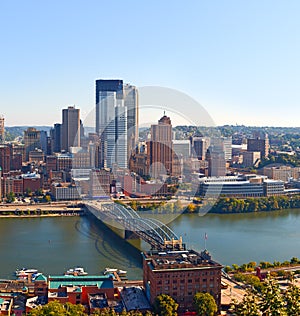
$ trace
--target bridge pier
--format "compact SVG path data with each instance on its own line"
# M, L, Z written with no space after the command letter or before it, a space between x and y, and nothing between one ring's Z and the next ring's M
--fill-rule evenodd
M125 240L132 239L140 239L140 237L133 231L129 230L125 230L124 238Z

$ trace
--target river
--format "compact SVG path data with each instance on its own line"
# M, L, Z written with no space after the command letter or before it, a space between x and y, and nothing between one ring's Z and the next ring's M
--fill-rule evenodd
M129 279L142 279L141 252L113 233L105 226L91 217L65 217L18 218L0 218L0 278L11 278L15 270L22 267L37 268L47 275L56 274L62 274L69 268L76 266L82 266L91 274L101 274L105 267L115 267L127 270ZM178 234L182 236L188 246L199 251L203 249L206 241L206 247L211 253L214 259L225 265L235 263L239 264L251 261L281 261L288 260L293 256L300 257L300 209L295 210L287 210L264 213L232 214L228 215L210 214L203 216L195 214L184 214L178 217L168 225ZM136 244L143 249L148 249L144 242ZM206 232L207 240L203 240Z

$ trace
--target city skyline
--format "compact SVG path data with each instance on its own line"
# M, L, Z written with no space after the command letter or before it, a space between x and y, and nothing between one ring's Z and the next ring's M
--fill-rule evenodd
M297 119L300 113L298 87L300 64L298 60L300 22L298 18L300 3L296 1L285 3L271 1L244 3L237 1L221 1L217 3L170 1L151 3L138 3L134 1L111 3L90 0L88 4L79 2L66 2L37 3L33 1L8 3L2 3L0 17L2 48L0 57L3 62L0 76L2 112L5 116L7 126L22 125L26 122L31 125L50 125L60 120L59 111L51 111L75 104L80 108L83 119L94 107L94 81L98 78L121 78L137 87L150 86L168 87L188 94L207 110L217 125L234 124L254 126L299 126Z

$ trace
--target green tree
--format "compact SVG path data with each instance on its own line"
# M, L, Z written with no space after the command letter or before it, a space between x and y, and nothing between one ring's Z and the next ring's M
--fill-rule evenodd
M234 302L233 307L232 307L234 315L239 316L259 316L261 315L257 301L257 299L253 292L249 291L248 291L246 295L244 296L242 301L240 303Z
M194 306L198 315L205 316L211 316L215 315L218 309L214 298L211 294L207 293L202 293L200 292L195 294L193 301Z
M32 310L29 314L29 316L47 316L49 315L62 316L66 315L71 316L85 316L88 314L84 313L84 306L79 304L75 305L70 303L62 304L57 301L53 301L43 306L39 306Z
M270 316L283 316L287 315L287 314L285 310L285 303L280 291L279 285L272 279L268 276L265 281L265 285L262 289L262 293L261 294L262 298L260 304L260 309L263 314L263 315Z
M6 201L7 203L11 203L15 201L15 196L14 192L9 192L6 196Z
M177 314L178 305L172 297L166 294L161 294L156 297L154 302L153 307L155 313L161 316L176 316Z
M300 315L300 289L296 286L292 284L291 283L285 294L286 307L287 315L289 316Z

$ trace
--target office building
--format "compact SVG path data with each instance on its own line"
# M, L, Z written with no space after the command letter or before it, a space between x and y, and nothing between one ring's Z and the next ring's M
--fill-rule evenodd
M264 158L268 157L269 153L269 143L268 134L264 134L266 135L262 138L258 137L251 139L247 139L247 151L259 151L261 154L261 158Z
M151 139L148 146L149 162L150 174L152 178L157 178L163 175L172 175L172 160L173 156L172 145L172 127L170 118L165 115L158 121L158 124L151 125Z
M191 145L189 140L174 140L172 141L173 145L173 150L178 159L188 159L190 156L191 149Z
M96 81L96 132L99 136L101 140L101 153L102 151L100 167L111 168L115 165L122 168L127 168L130 155L137 141L138 133L138 96L136 87L127 84L123 85L123 80L105 80L101 79Z
M282 165L283 166L277 166L269 167L267 166L263 168L264 175L271 179L276 180L282 180L280 181L288 182L292 179L299 179L300 177L300 167L294 167Z
M52 153L59 153L61 150L61 124L58 123L54 124L54 126L55 127L50 130L51 143L51 147Z
M191 140L192 156L199 158L197 159L200 160L205 160L207 150L210 144L210 139L207 137L198 136L194 136L189 140Z
M2 116L0 116L0 144L3 144L5 141L5 132L4 121L4 117Z
M223 137L222 139L224 151L225 156L225 160L227 161L231 161L232 159L232 137Z
M200 253L193 250L169 251L158 251L153 250L142 253L143 259L143 281L146 295L152 305L157 295L162 294L166 294L174 298L179 305L179 312L191 311L193 307L193 298L196 293L201 292L208 292L213 296L219 308L221 303L221 273L222 265L212 260L210 254L205 250Z
M247 175L232 176L222 177L218 176L216 177L207 177L199 178L199 192L201 196L212 197L224 196L229 197L238 197L242 198L251 197L256 197L281 195L285 194L284 187L284 182L279 180L273 180L269 179L265 176L259 176L252 174Z
M223 140L220 138L213 138L209 147L206 154L206 159L208 162L208 175L211 176L225 176L226 174L226 164L224 146Z
M139 119L138 113L139 109L138 108L138 91L136 87L125 83L124 88L124 104L127 109L127 145L128 161L134 149L138 142L138 117Z
M40 131L39 131L34 128L31 127L24 131L24 135L25 153L25 160L28 161L29 159L29 153L30 151L34 151L36 149L41 149L41 142Z
M253 151L255 152L249 151L245 151L247 152L242 152L243 161L242 163L244 167L249 167L258 166L259 162L260 162L261 154L259 151Z
M66 109L63 109L62 112L61 138L61 150L68 152L70 149L70 147L80 147L80 110L75 108L75 106L70 106Z
M12 149L11 146L2 144L1 146L0 144L0 166L2 169L2 173L4 173L4 174L9 172L11 168Z

